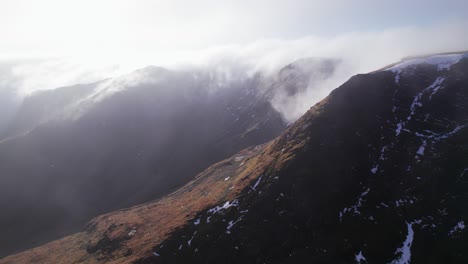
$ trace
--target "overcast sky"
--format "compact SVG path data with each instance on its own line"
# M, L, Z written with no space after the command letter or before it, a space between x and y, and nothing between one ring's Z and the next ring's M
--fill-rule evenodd
M295 39L311 36L328 38L351 32L372 32L405 27L429 27L443 23L458 23L467 18L468 5L466 0L397 0L387 1L365 0L255 0L199 0L195 1L181 0L1 0L0 4L0 52L1 56L86 55L114 56L119 53L144 53L159 50L174 53L223 45L238 44L245 44L264 39Z

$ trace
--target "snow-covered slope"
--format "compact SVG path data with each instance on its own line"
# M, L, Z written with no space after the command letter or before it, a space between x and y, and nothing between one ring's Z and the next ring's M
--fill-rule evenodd
M408 59L396 64L391 66L385 70L390 70L396 72L402 71L410 66L415 66L425 64L436 66L438 71L444 70L448 70L452 66L468 56L466 53L461 53L457 54L434 55L418 58Z

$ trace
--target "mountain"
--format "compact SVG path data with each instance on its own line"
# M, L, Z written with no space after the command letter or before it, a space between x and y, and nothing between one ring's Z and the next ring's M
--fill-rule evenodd
M230 71L223 69L200 69L170 70L158 67L148 67L123 76L88 84L83 84L36 93L25 99L4 133L0 142L0 211L0 231L4 239L0 240L0 256L33 247L78 231L91 219L100 214L154 200L170 193L191 180L207 166L224 159L247 147L269 141L282 133L287 125L279 112L272 107L270 101L281 85L280 73L268 77L259 72L249 76L241 71ZM312 73L314 68L297 66L289 72ZM296 78L299 87L306 85L302 79ZM287 82L292 85L296 80L290 77Z
M468 54L447 54L412 59L372 73L356 75L311 109L277 138L265 144L243 150L230 158L213 165L183 187L157 201L99 216L89 223L85 230L57 241L2 259L0 263L302 263L464 263L468 261L468 255L464 249L468 243L465 224L468 219L468 201L466 197L468 170L468 88Z

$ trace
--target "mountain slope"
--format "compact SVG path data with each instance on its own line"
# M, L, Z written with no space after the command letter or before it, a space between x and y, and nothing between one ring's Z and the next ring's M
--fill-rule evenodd
M468 257L464 250L468 242L464 226L468 218L467 184L468 156L468 57L464 55L430 57L416 63L399 64L381 71L355 76L334 91L325 99L313 107L279 137L266 145L239 154L210 168L186 186L156 202L104 215L95 219L85 231L52 243L3 259L0 263L32 263L37 262L100 263L294 263L465 263Z
M122 80L110 80L88 85L61 88L57 90L39 93L25 100L0 147L0 207L3 213L0 219L0 229L6 239L0 242L0 255L40 244L79 230L90 219L99 214L156 199L184 184L209 165L223 159L248 146L263 143L279 135L286 126L279 113L273 109L257 87L256 80L251 79L228 83L229 87L218 87L217 81L204 74L195 76L190 73L164 71L150 68ZM122 90L108 92L119 85ZM141 78L136 82L126 79Z
M157 201L126 209L100 216L89 223L85 231L25 252L18 255L5 258L0 262L9 263L25 263L38 262L61 263L95 263L99 262L120 263L135 261L151 252L152 244L157 241L162 242L167 235L193 218L195 213L209 206L235 198L243 188L262 172L265 164L269 164L271 156L266 154L270 150L270 145L262 145L244 150L228 159L213 165L199 175L185 186L173 193L164 197Z
M463 249L468 242L464 225L468 216L466 193L468 187L465 179L468 165L468 111L468 56L457 55L451 57L429 58L414 64L402 64L387 70L354 77L331 94L322 104L314 107L280 137L277 148L287 148L289 142L301 141L305 143L288 165L273 173L265 173L254 188L245 190L236 201L238 206L223 212L203 211L196 217L201 219L201 225L186 225L153 249L159 256L149 256L138 263L177 263L187 261L194 263L304 263L357 263L465 263L468 257Z
M123 76L85 85L78 85L37 93L25 100L0 142L0 211L0 231L6 239L0 240L0 256L42 244L80 230L87 221L100 214L154 200L173 191L189 181L206 167L230 156L242 149L269 141L280 134L287 126L280 113L271 106L270 101L273 95L281 90L283 79L256 73L251 75L206 69L169 70L158 67L148 67ZM292 77L287 80L289 86L304 87L308 84L301 78L321 64L316 61L313 66L303 63L288 70Z

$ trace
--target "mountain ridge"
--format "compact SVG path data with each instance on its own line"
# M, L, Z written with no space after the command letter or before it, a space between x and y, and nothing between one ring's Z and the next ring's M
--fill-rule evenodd
M16 120L12 125L9 135L18 136L0 143L0 173L5 176L0 179L0 208L5 212L0 219L0 229L6 238L0 242L0 256L41 244L78 231L90 219L100 214L149 201L170 193L188 182L207 167L249 146L264 143L279 135L287 126L280 113L271 106L268 90L274 89L280 80L255 74L247 78L234 78L222 69L172 71L158 67L148 67L124 76L95 83L61 88L36 94L25 100Z
M193 263L297 263L302 261L345 263L355 262L420 263L461 262L468 259L462 249L468 238L463 228L468 215L464 193L468 148L466 144L468 117L465 110L468 105L468 61L466 57L446 68L439 69L437 65L423 64L413 65L397 71L387 70L354 76L313 107L276 139L258 148L251 148L209 168L188 185L156 202L104 215L95 219L84 232L65 238L63 246L56 242L0 260L0 263L55 261L94 263L177 263L189 261ZM186 211L179 209L176 227L172 225L176 218L168 217L157 220L158 226L144 226L151 223L151 212L156 212L166 198L166 205L185 205L184 201L190 201L192 208ZM207 190L220 194L215 201L204 202L204 185L196 181L211 182ZM168 233L157 235L152 243L141 243L142 239L154 239L151 233L169 229ZM233 192L229 192L231 180L235 181ZM172 203L177 196L179 203Z

